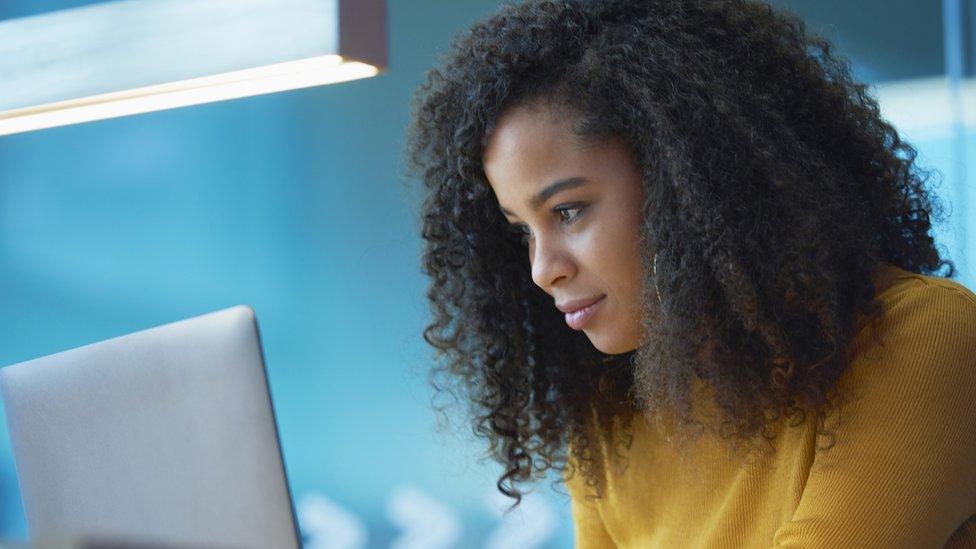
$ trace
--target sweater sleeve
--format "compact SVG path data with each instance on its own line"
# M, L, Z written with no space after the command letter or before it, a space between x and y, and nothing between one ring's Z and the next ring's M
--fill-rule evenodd
M585 485L582 473L577 469L570 479L564 472L565 483L571 496L571 509L572 513L575 549L616 549L616 545L606 530L595 501L585 499L584 495L591 491Z
M833 447L826 449L831 439L820 439L808 478L793 517L775 532L773 542L776 548L942 548L957 528L976 512L976 382L976 295L952 281L936 284L924 281L911 285L887 304L884 322L878 327L883 343L856 355L838 383L838 389L850 397L835 412L840 422L827 417L826 431L835 435ZM869 326L858 334L855 348L864 349L871 335Z

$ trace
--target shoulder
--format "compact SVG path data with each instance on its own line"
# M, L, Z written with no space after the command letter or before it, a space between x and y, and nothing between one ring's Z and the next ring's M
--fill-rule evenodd
M881 334L914 334L917 339L924 334L937 335L937 339L953 334L964 336L964 341L976 336L976 295L969 288L954 280L942 277L911 272L889 264L882 264L876 272L875 281L877 292L875 299L883 308L883 315L879 326ZM866 346L870 325L860 323L853 344L861 347ZM922 345L933 342L919 341Z
M976 310L976 294L958 281L938 276L915 273L890 264L881 264L876 272L875 279L878 291L877 298L887 307L895 306L941 310L947 313L966 314Z
M897 396L912 396L928 401L976 390L976 295L965 286L951 279L915 273L888 265L879 276L877 299L885 310L875 332L870 326L862 326L852 342L851 363L839 382L852 393L860 390Z

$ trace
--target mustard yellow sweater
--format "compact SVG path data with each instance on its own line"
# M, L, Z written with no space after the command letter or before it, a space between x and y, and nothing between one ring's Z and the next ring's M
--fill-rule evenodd
M871 341L870 327L861 328L854 340L855 358L838 382L838 389L851 395L839 412L840 424L828 420L826 427L837 436L831 449L823 436L818 439L812 413L805 424L780 428L774 441L776 451L748 462L732 455L728 445L706 435L693 443L683 463L658 428L638 415L633 421L634 434L623 471L604 460L607 483L603 499L585 499L584 494L593 494L578 472L566 482L571 495L576 548L813 548L904 549L976 547L976 295L956 281L913 273L884 263L875 278L887 314L880 332L884 345L867 350Z

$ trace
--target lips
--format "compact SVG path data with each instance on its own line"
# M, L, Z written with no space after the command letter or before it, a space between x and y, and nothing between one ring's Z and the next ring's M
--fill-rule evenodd
M604 299L602 296L594 301L590 300L573 302L568 302L562 306L570 309L578 304L588 301L592 302L570 312L565 312L565 320L568 326L575 330L582 330L584 327L596 313L597 310Z
M597 296L596 297L572 300L557 304L556 306L562 313L572 313L580 310L599 301L605 297L605 295Z

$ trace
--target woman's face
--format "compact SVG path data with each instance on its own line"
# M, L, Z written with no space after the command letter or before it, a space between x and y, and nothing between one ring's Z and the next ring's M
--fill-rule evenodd
M567 329L581 329L597 349L606 354L618 354L636 349L641 341L641 288L643 272L638 252L638 235L643 197L642 176L624 140L616 138L597 146L583 146L573 134L569 117L556 115L547 107L517 107L503 114L489 140L483 156L484 171L502 212L515 230L527 233L528 255L534 283L553 298L553 306L564 310L600 299L582 315L567 314Z

